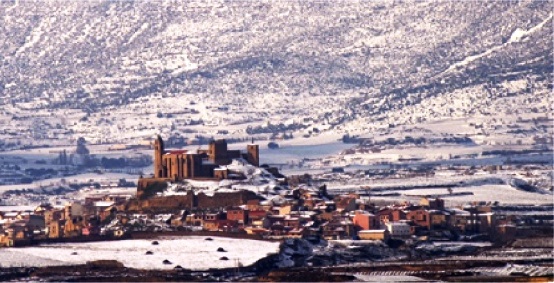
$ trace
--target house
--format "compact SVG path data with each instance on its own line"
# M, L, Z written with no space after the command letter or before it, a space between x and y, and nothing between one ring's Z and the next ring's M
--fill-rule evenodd
M443 199L437 198L434 199L432 198L425 197L420 200L420 205L427 208L436 210L440 210L445 208Z
M481 213L477 215L478 227L478 232L485 233L483 232L490 233L494 231L494 225L496 221L496 216L493 212L490 212L486 213Z
M380 223L379 218L372 214L366 211L356 210L353 219L353 224L360 230L367 230L376 229L380 228Z
M348 239L352 239L355 234L355 227L352 221L348 219L342 219L342 217L337 216L332 220L320 225L322 234L325 239L329 240Z
M218 231L229 232L236 232L243 231L244 223L240 223L238 222L240 221L223 219L224 220L218 220L217 223L218 227Z
M205 214L203 218L203 229L209 231L218 231L219 229L219 224L220 220L224 220L226 219L226 215L224 213L220 212L218 213L213 213Z
M277 206L275 206L271 208L271 212L274 214L283 215L289 215L292 210L292 205L288 204L287 205Z
M74 217L79 216L83 216L84 212L84 206L79 203L70 203L72 204L67 204L64 209L64 219L71 219Z
M447 227L448 225L448 218L450 215L448 212L436 210L431 210L430 209L429 214L431 218L431 222L430 224L432 229L443 229Z
M173 215L171 218L170 222L170 226L173 227L180 227L184 225L186 221L186 215Z
M97 207L97 214L100 218L101 221L104 221L112 216L114 216L117 211L117 210L113 204L112 205L105 207L102 208L104 209L98 209L101 207Z
M208 220L204 220L203 223L203 230L212 231L218 231L219 229L219 224L218 220L214 219L210 219Z
M83 218L80 216L76 216L76 217L65 220L64 224L63 235L65 237L71 237L80 236L82 231L83 223Z
M191 214L186 216L185 224L189 226L199 226L203 227L204 226L203 221L204 223L204 216L200 214Z
M406 214L406 218L414 223L415 225L427 230L430 229L431 221L430 216L428 211L420 207L408 211Z
M9 237L8 231L3 229L0 229L0 247L11 247L15 244L14 243L13 239Z
M339 212L347 212L356 210L357 206L356 201L359 197L355 195L349 195L347 196L343 196L337 197L335 201L336 203L336 210Z
M248 224L257 227L262 227L263 225L263 220L266 216L268 213L267 211L259 209L255 210L249 210L248 213Z
M450 215L450 219L449 223L448 223L451 228L459 232L465 232L465 230L470 228L468 227L470 222L471 216L470 212L464 210L456 209L449 209Z
M263 228L270 229L275 226L278 225L284 226L284 223L285 215L267 215L263 220Z
M402 220L406 220L407 218L406 214L403 210L399 209L393 209L391 213L392 218L391 218L393 222L397 222Z
M414 234L414 230L411 225L405 222L390 222L385 224L386 228L389 232L391 238L407 238Z
M390 208L386 207L381 209L377 212L377 215L379 219L380 223L382 223L384 224L389 222L392 221L392 211L394 211Z
M14 222L10 224L4 229L5 231L5 237L7 237L8 238L3 240L8 246L12 246L18 241L26 240L32 237L32 232L24 221L19 220Z
M45 223L47 225L53 221L59 221L64 219L64 211L58 209L52 208L51 209L45 210L42 213L44 217Z
M304 201L303 206L310 210L314 210L317 206L318 208L318 204L323 202L323 200L319 198L315 197L305 198Z
M25 214L27 215L20 215L21 221L23 221L27 227L31 230L41 230L45 229L45 220L43 216L39 215L29 214Z
M289 215L288 215L284 218L283 222L284 226L289 228L292 229L298 229L300 226L300 219L297 217L292 217Z
M388 230L384 229L380 229L378 230L362 230L358 232L358 237L362 240L375 240L388 241L390 237L390 234Z
M59 238L63 236L63 228L60 222L62 220L52 220L48 225L48 238Z
M301 224L305 224L306 223L314 220L317 213L313 211L293 211L289 214L291 217L295 217L299 219L299 223Z
M101 221L103 221L109 216L110 216L112 208L113 208L114 212L116 210L114 201L105 201L102 199L99 201L95 201L87 207L86 203L85 206L85 210L87 210L87 213L96 215L100 217Z
M234 207L236 208L231 208L227 209L226 219L232 221L236 221L244 225L244 224L248 223L248 210L238 207Z

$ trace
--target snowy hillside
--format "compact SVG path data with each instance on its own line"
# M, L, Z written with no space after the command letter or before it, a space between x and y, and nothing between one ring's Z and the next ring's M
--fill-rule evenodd
M18 143L63 143L81 136L92 142L128 143L160 133L173 140L190 139L197 135L242 138L254 135L265 138L281 134L314 138L327 131L339 137L344 133L361 134L370 133L376 127L480 115L490 112L498 113L531 112L544 116L551 111L548 96L552 88L552 1L402 1L355 1L333 2L294 1L266 1L255 4L241 1L12 1L0 1L0 104L0 122L11 127L0 128L0 139L6 148L18 147ZM533 133L546 134L545 129L532 129Z

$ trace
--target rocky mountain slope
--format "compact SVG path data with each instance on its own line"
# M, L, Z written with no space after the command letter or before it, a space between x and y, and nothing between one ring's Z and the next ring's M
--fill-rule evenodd
M311 136L327 130L342 134L349 131L363 133L365 129L359 125L388 119L396 120L407 112L403 110L457 92L478 92L485 106L497 100L496 90L513 81L524 85L511 92L516 96L532 95L540 101L518 106L524 109L538 107L538 113L548 114L548 94L552 90L553 41L552 1L351 1L330 2L310 1L111 1L14 1L0 1L0 103L4 104L0 119L11 123L15 129L6 129L0 134L4 140L33 138L70 139L82 136L94 141L123 142L160 132L173 138L184 132L207 135L228 134L238 137L304 130ZM459 110L462 116L472 116L471 106Z

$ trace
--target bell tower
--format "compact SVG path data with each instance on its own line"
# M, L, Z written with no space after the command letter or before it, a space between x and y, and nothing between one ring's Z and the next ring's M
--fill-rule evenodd
M162 163L164 151L164 144L162 139L160 135L159 134L154 142L154 174L155 178L165 178L166 174Z

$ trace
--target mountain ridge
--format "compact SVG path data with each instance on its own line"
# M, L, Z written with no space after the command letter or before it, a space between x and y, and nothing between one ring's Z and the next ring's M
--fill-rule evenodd
M15 109L24 104L32 104L35 108L56 111L60 109L81 109L85 117L112 108L124 108L145 98L176 97L185 102L196 101L208 106L234 105L257 112L265 109L267 120L312 119L323 121L332 128L362 116L370 121L375 112L368 112L368 105L380 113L469 86L536 76L541 81L552 80L552 1L421 2L417 1L327 3L314 1L262 2L194 1L183 3L176 1L90 1L78 2L50 1L41 2L3 1L0 5L0 17L5 24L0 30L0 63L0 96ZM207 120L218 117L228 124L238 123L231 115L223 115L206 108L197 119ZM497 46L502 47L460 66L463 60L487 52ZM541 27L521 38L514 37L517 31L525 33L542 23ZM160 112L171 113L178 110L160 108ZM151 108L160 103L153 101L144 106ZM374 103L375 99L386 101L380 106ZM283 108L294 97L295 102ZM541 88L549 88L549 84L541 84ZM406 102L407 95L415 98Z

